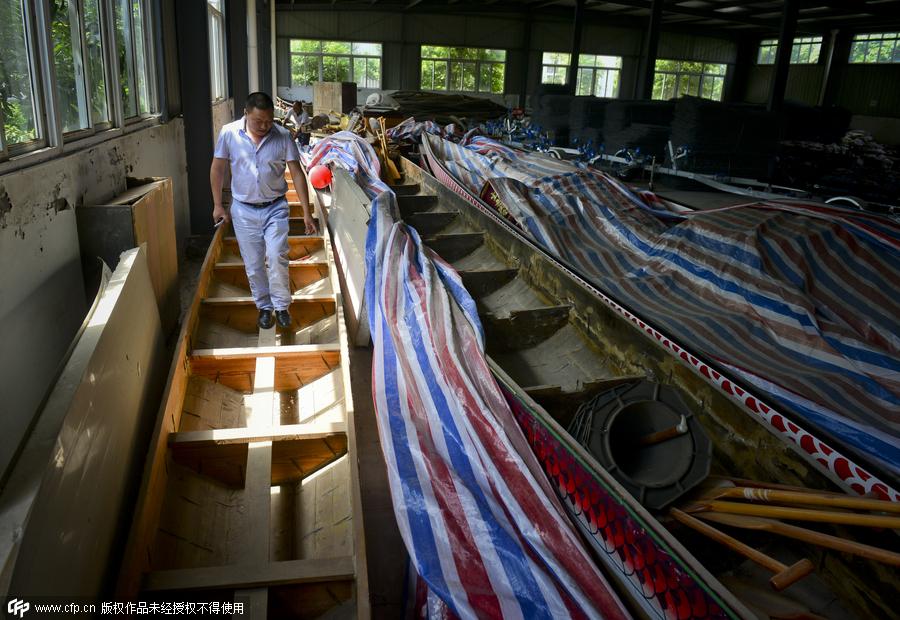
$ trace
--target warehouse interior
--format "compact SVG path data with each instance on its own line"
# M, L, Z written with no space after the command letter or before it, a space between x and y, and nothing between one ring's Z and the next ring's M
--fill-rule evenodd
M376 204L362 180L336 173L330 189L309 186L312 205L335 218L316 217L321 230L329 222L324 245L312 251L329 257L339 307L340 363L325 362L330 371L347 366L343 387L355 409L355 437L342 439L343 452L355 449L348 504L366 525L341 535L355 541L350 568L327 555L320 567L302 553L277 558L296 563L300 578L274 567L271 573L242 575L238 569L218 581L210 565L197 560L206 573L176 575L180 559L140 586L141 572L124 577L140 507L157 471L151 468L154 452L166 453L166 397L183 347L202 349L212 359L230 354L205 345L190 324L192 313L208 318L218 311L200 301L209 247L216 246L209 168L221 128L243 117L247 95L258 90L276 98L276 105L310 101L316 116L328 110L316 104L317 82L352 82L352 102L345 93L344 117L359 107L360 114L466 126L513 138L513 125L523 136L511 146L546 156L557 146L557 155L586 169L605 156L631 191L656 190L664 200L693 202L693 210L739 205L772 197L761 192L805 182L803 199L823 203L838 194L874 219L858 226L882 239L879 273L889 287L871 295L884 302L870 322L895 326L899 282L890 275L900 269L900 0L11 0L0 7L0 43L10 52L0 61L0 528L5 598L70 596L72 601L114 601L123 592L161 601L167 591L184 600L247 600L250 617L410 617L413 612L463 617L657 617L639 604L596 605L591 593L560 596L560 607L512 607L479 599L479 589L466 582L465 557L409 549L418 528L396 520L399 474L386 466L376 415L379 375L373 371L382 349L373 346L355 321L365 322L366 229L376 218L368 205L364 215L341 212L344 204ZM885 518L858 540L889 558L854 573L852 560L839 568L831 556L816 556L817 568L855 589L854 598L841 598L824 588L810 585L796 603L778 600L751 617L876 617L898 591L895 495L874 492L871 482L859 495L893 505L865 516ZM117 229L112 214L98 214L93 206L123 206L131 214L141 197L162 188L171 213L158 232L145 233L164 251L171 280L161 285L149 266L153 286L136 297L117 319L95 298L99 287L124 293L139 285L118 274L116 251L103 281L98 248L137 246L129 224ZM833 319L844 327L869 334L880 348L855 366L867 379L850 385L884 407L886 421L875 434L894 454L899 446L897 333L870 326L868 317ZM94 385L104 379L120 387L105 394L122 417L109 427L86 414L84 420L52 424L44 413L58 407L57 392L67 381ZM690 611L679 617L743 617L756 591L724 586L712 577L722 568L691 558L679 570L704 584L709 614ZM94 336L98 348L114 338L130 341L87 378L66 374L80 343ZM211 526L239 550L216 556L224 566L238 565L270 540L243 536L234 521ZM572 322L590 334L593 323L613 321L564 286L552 285ZM691 373L654 360L657 353L632 353L639 362L620 369L624 376L645 375L663 381ZM392 189L414 178L383 128L385 144L370 138L385 168L400 169ZM397 103L414 91L467 96L457 109L450 103L428 117L427 106ZM79 517L76 510L68 523L52 517L84 503L92 486L107 500L103 503L102 537L95 517ZM852 279L852 271L818 267L815 256L796 280L816 294L813 282L825 270L828 278ZM748 454L768 442L740 423L724 422ZM862 479L883 479L890 488L899 479L888 456L862 471ZM657 175L655 166L701 174L709 183L689 186ZM571 577L535 550L540 544L522 533L529 556L563 582ZM749 179L760 192L733 195L710 188L730 178ZM267 443L262 434L244 440L240 478L249 484L254 442ZM493 242L519 265L542 264L512 242ZM338 351L314 333L306 341L278 340L278 346L320 346L323 360ZM823 478L833 495L848 491L833 462ZM413 194L429 187L442 201L452 186L415 178ZM562 276L538 274L552 281L590 279L563 259ZM712 372L725 369L746 380L751 371L713 356ZM536 332L557 318L523 319L513 332ZM494 116L465 122L480 100L496 104ZM846 445L831 426L823 435L827 455ZM100 416L101 390L74 404ZM791 470L800 439L771 465ZM240 260L236 242L215 256L233 268ZM679 132L710 144L705 152L701 143L676 153ZM297 462L300 457L280 454L270 436L268 462ZM721 393L696 388L702 406L725 401ZM551 400L536 384L521 386L544 407ZM834 318L809 310L814 326L802 337L815 338L820 321ZM810 372L831 371L832 357L809 363ZM410 160L426 169L425 146L416 146ZM400 211L421 208L396 191ZM281 380L282 361L272 361L275 393ZM854 161L853 167L830 170L836 156ZM624 598L630 590L610 576L610 588ZM621 303L634 326L642 309ZM107 336L87 319L107 316ZM800 556L781 559L780 569L795 568ZM489 338L488 352L501 358L504 349ZM591 303L617 295L594 290ZM880 583L877 594L854 582ZM65 586L74 561L80 576ZM142 253L128 257L129 265L148 260ZM842 355L841 336L827 341ZM457 270L487 270L489 261ZM632 344L617 341L615 351L631 351ZM159 311L146 306L155 289ZM532 589L565 588L549 581ZM77 448L67 454L68 442L80 437ZM23 559L21 549L34 549L34 558ZM664 602L658 617L673 617ZM443 569L425 575L429 562ZM274 500L266 516L283 508ZM225 495L207 501L226 506ZM441 232L419 230L424 239Z

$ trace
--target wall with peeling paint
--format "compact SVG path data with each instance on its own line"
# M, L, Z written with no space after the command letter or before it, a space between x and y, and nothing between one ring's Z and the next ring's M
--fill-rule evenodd
M228 99L212 105L212 135L215 141L218 136L219 131L223 125L236 120L233 110L233 99Z
M54 381L59 364L84 317L88 306L82 275L74 209L81 205L105 201L126 190L126 177L168 176L173 178L177 242L180 257L189 226L183 120L176 119L168 123L140 130L77 152L0 177L0 438L0 473L5 471L47 388Z

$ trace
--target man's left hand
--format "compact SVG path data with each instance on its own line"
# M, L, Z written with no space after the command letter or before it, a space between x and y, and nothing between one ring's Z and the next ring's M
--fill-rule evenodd
M305 230L307 235L315 235L318 233L315 221L310 214L309 216L304 216Z

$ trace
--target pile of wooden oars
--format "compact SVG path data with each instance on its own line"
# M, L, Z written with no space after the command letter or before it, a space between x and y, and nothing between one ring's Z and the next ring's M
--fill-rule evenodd
M679 509L671 508L670 515L678 522L730 548L774 573L769 585L780 591L811 573L814 567L808 559L802 559L789 567L712 526L709 522L740 529L763 531L846 553L853 554L893 566L900 566L900 553L868 545L787 523L781 520L812 522L900 530L900 504L784 485L766 484L746 480L712 477L693 500Z
M387 183L392 185L401 180L401 175L391 156L386 133L385 121L384 117L380 117L374 122L370 122L370 129L374 131L376 139L376 144L374 147L381 162L382 176Z

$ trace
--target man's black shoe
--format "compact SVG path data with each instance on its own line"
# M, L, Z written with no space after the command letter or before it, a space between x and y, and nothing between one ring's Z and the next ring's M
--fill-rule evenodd
M290 327L292 323L292 318L290 314L287 310L275 310L275 317L278 324L281 328L286 329Z
M262 329L271 329L274 325L272 310L267 309L259 310L258 322L258 326Z

